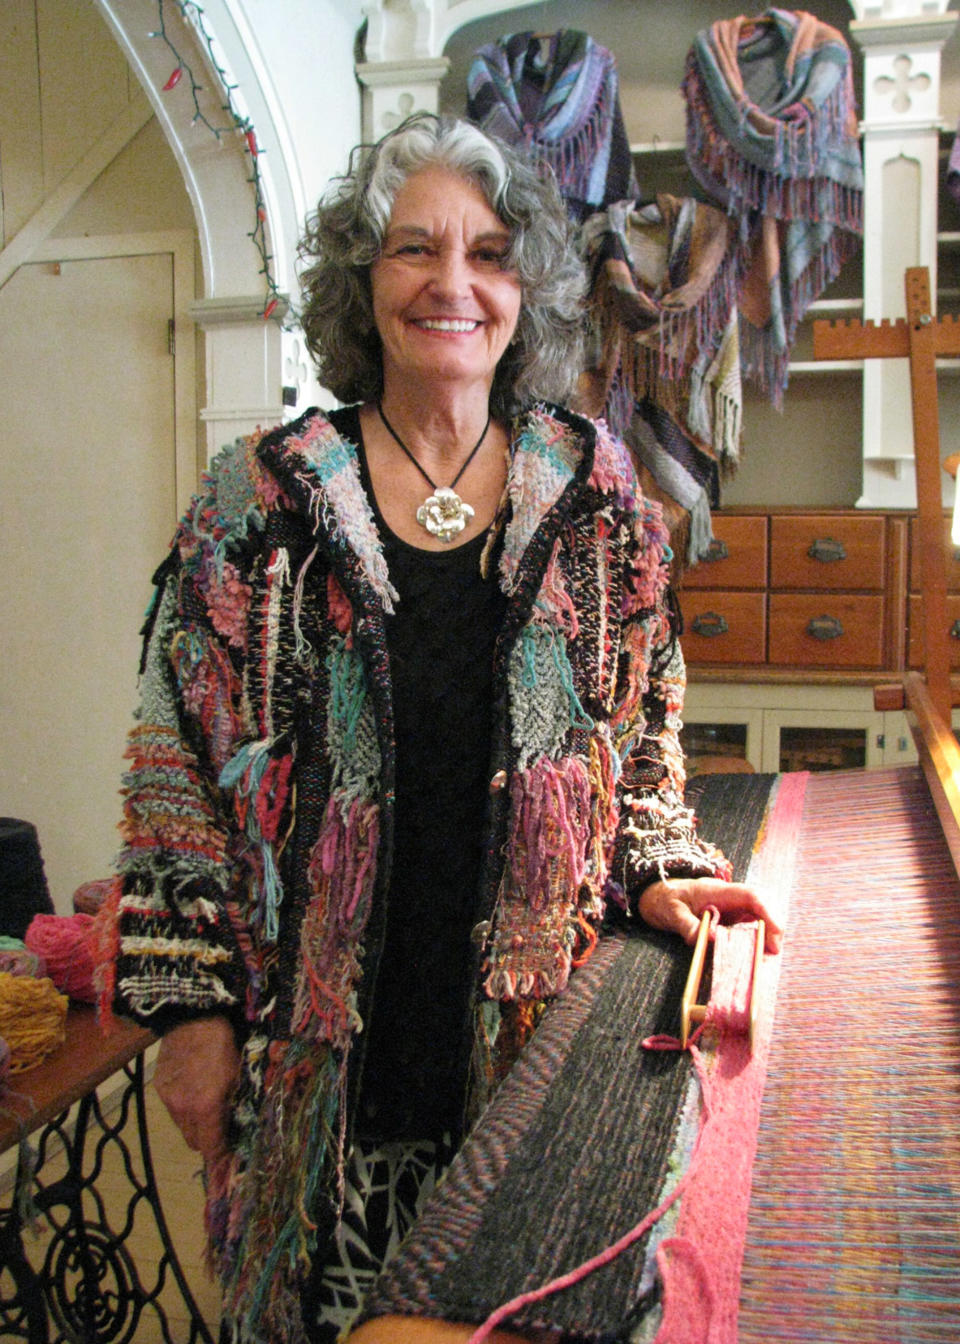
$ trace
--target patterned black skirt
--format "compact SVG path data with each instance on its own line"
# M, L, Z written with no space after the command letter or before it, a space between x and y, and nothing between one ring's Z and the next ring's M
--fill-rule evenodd
M352 1326L368 1292L387 1260L393 1255L453 1156L452 1145L430 1141L377 1143L357 1141L347 1166L343 1214L322 1266L315 1269L303 1298L304 1324L311 1344L335 1344Z

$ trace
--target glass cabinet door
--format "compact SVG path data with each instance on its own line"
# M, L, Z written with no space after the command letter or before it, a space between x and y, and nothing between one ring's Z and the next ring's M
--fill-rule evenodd
M882 715L870 712L822 711L797 709L764 711L763 770L772 772L817 771L871 767L881 765L883 760Z
M713 771L756 770L760 768L762 727L762 712L754 710L718 709L703 707L697 710L686 710L680 740L685 754L687 774L691 777L706 770Z

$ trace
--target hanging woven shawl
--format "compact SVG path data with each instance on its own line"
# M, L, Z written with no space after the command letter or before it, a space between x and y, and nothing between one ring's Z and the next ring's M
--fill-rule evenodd
M789 350L802 314L856 249L862 228L862 174L849 50L841 33L807 13L770 8L759 18L718 21L698 35L688 56L683 89L687 103L687 163L699 182L738 222L750 269L741 296L743 368L778 402L786 385Z
M635 209L623 201L587 220L581 237L592 269L591 306L597 349L584 381L584 394L590 401L589 414L605 416L616 434L624 434L636 400L648 397L678 419L703 450L729 469L738 462L740 431L740 384L736 353L736 329L730 318L736 308L740 277L730 221L720 210L692 199L662 194L654 203Z
M711 542L710 505L718 502L719 476L738 465L741 433L741 388L737 323L738 249L731 245L733 226L724 212L690 198L660 195L655 203L636 209L622 201L586 221L582 236L592 273L591 312L595 349L580 383L578 404L591 415L602 416L630 447L645 489L663 504L671 527L671 544L681 563L696 564Z
M579 220L610 202L638 195L618 94L618 77L614 56L585 33L570 28L544 38L530 31L507 36L476 51L468 75L467 118L509 144L527 147L536 160L551 165L572 218Z

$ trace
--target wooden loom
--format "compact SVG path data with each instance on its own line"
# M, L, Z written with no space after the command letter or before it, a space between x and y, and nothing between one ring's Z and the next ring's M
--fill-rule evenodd
M940 1326L926 1322L930 1339L952 1339L960 1297L960 1261L951 1232L960 1204L960 1139L939 1169L940 1195L929 1203L927 1174L903 1195L904 1172L923 1166L911 1149L902 1169L898 1155L914 1136L898 1134L883 1041L879 1049L881 1088L856 1109L865 1068L855 1052L858 1034L873 1034L884 993L890 1022L901 1003L904 945L916 940L927 981L915 989L913 1026L890 1053L917 1082L911 1093L918 1154L929 1136L921 1131L935 1095L926 1072L935 1056L932 1025L947 1044L938 1071L948 1134L955 1134L950 1097L956 1087L958 1021L952 1007L960 984L960 919L950 862L960 872L960 751L949 727L952 698L948 659L935 364L937 355L960 354L960 322L932 318L926 271L907 271L908 319L892 323L814 323L816 357L905 357L910 358L921 548L926 674L906 673L897 687L877 688L878 708L908 708L925 781L950 855L941 845L920 772L907 768L810 776L812 801L796 843L807 926L796 928L792 964L807 963L799 985L810 1002L845 1003L844 978L859 956L861 981L872 988L859 1033L842 1014L822 1025L825 1053L812 1052L802 1012L787 1010L770 1110L779 1122L767 1123L753 1179L760 1201L746 1246L740 1321L724 1321L718 1339L754 1344L772 1337L820 1344L914 1338L909 1318L865 1321L862 1276L879 1260L893 1283L903 1282L903 1302L909 1314L911 1294L946 1314ZM830 1201L845 1180L855 1201L864 1177L856 1165L868 1143L880 1144L870 1171L880 1183L879 1206L904 1205L893 1231L875 1226L869 1198L831 1240L831 1221L805 1222L804 1200ZM367 1321L353 1336L357 1344L451 1344L468 1339L473 1327L423 1316L389 1315ZM852 911L863 894L862 917L848 920L848 951L834 962L822 958L820 932L840 894ZM797 1123L821 1118L814 1145L815 1158L823 1157L823 1188L807 1190L796 1174ZM901 1262L897 1247L912 1217L935 1248L933 1268ZM527 1344L531 1336L506 1326L488 1336L492 1344ZM516 1234L541 1215L518 1204ZM827 1284L821 1303L803 1298L807 1283ZM843 1264L850 1232L864 1234L848 1265ZM766 1231L771 1208L786 1219L785 1229ZM810 1259L803 1273L796 1272L800 1245ZM844 1123L849 1073L849 1125ZM789 1222L795 1204L800 1222ZM778 1263L778 1235L785 1250Z
M907 708L920 759L955 867L960 874L960 751L951 728L952 691L947 640L946 567L942 538L942 494L936 360L938 356L960 356L960 321L953 317L936 318L932 310L929 273L926 267L915 267L905 270L906 319L875 322L817 320L813 324L813 350L815 359L909 358L920 550L925 676L907 671L900 685L878 687L875 694L877 709Z
M878 710L907 708L918 753L955 867L960 875L960 750L951 728L952 692L947 641L946 568L942 539L942 498L936 357L960 355L960 321L953 317L935 318L932 309L928 269L917 267L905 270L906 320L873 322L817 320L812 326L815 359L909 358L919 528L925 677L909 671L899 686L877 687L875 697ZM681 1041L685 1048L694 1023L703 1023L707 1008L697 1003L707 950L709 917L703 917L681 1006ZM762 944L761 929L753 984L758 986ZM751 1011L751 1043L757 1009L754 1001Z

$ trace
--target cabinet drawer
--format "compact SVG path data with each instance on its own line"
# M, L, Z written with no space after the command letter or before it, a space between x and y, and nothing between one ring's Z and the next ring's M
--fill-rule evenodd
M770 662L774 664L842 668L875 668L883 665L883 597L878 594L796 594L780 593L770 595Z
M960 549L954 547L950 536L952 520L949 515L944 517L942 528L942 541L946 563L946 578L948 591L960 593ZM919 593L922 589L922 564L919 546L919 519L915 516L910 519L910 565L909 590L914 593Z
M922 602L920 595L911 595L908 600L908 626L909 634L908 663L911 668L920 668L924 660L924 640ZM960 594L947 595L947 630L950 666L951 670L960 670Z
M714 591L684 593L681 602L684 625L682 649L689 664L762 664L765 658L765 599L763 593Z
M684 575L683 588L763 589L766 584L767 562L767 520L764 516L728 515L714 515L712 520L714 539L709 553Z
M875 516L851 517L844 515L794 515L772 517L771 522L771 588L833 590L869 589L882 590L884 583L884 518Z

